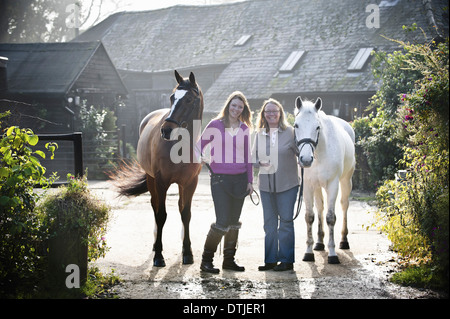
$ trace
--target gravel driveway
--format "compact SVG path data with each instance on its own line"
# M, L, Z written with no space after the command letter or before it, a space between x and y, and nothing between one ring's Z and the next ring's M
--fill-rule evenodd
M302 258L306 247L306 225L303 211L295 222L296 240L296 260L293 271L276 273L272 271L261 272L256 269L263 264L264 254L264 240L262 206L254 206L250 200L246 198L241 219L242 225L236 258L239 263L246 267L246 272L221 271L218 275L204 274L199 269L203 245L210 225L214 220L214 210L209 185L209 175L203 171L193 200L191 227L191 239L195 262L191 265L182 265L181 260L181 220L177 209L178 189L175 184L169 189L167 204L168 216L163 235L163 252L167 266L163 268L157 268L152 266L153 254L152 250L154 222L153 212L150 205L150 195L146 194L135 198L117 198L112 186L107 182L90 182L91 190L113 207L112 217L106 237L110 250L104 258L95 263L105 271L112 269L124 280L114 289L120 299L209 299L213 298L230 299L389 299L397 298L408 299L439 297L431 291L398 286L389 282L388 278L396 267L395 254L389 250L389 240L372 226L374 208L364 202L351 199L348 215L348 221L350 250L337 250L341 265L331 265L327 264L327 252L315 252L315 262L303 262ZM340 235L341 215L340 206L337 204L336 212L338 219L336 225L336 234ZM220 266L223 257L218 248L215 259L215 264ZM334 238L339 243L340 237Z

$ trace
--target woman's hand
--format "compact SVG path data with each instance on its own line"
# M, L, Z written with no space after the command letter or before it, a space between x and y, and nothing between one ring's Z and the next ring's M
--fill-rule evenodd
M248 194L252 194L254 190L252 183L248 183L247 188L247 190Z
M200 159L202 165L207 164L209 164L209 159L207 157L201 156Z
M270 161L266 160L260 160L259 163L260 167L266 168L268 169L271 165Z

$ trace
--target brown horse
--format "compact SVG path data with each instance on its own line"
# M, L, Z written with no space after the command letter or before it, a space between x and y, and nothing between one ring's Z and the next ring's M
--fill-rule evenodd
M182 78L175 69L175 76L178 84L170 98L171 102L171 109L161 109L148 114L142 121L140 125L140 135L137 150L138 163L132 166L123 167L112 176L121 195L134 196L150 191L151 195L151 204L154 211L156 226L156 236L153 248L155 252L154 261L154 267L164 267L165 263L162 253L162 232L167 216L165 203L167 190L171 184L177 183L179 188L179 200L178 204L184 230L183 247L182 251L183 259L183 264L193 264L193 259L189 231L189 225L191 217L191 204L193 195L197 186L198 178L201 168L201 164L194 160L194 144L200 134L202 114L204 105L202 91L196 82L194 74L190 73L189 78ZM174 152L170 150L175 144L180 142L176 132L183 131L189 134L189 148L183 148L182 152L189 149L188 160L183 161L173 160ZM180 155L178 151L175 155Z

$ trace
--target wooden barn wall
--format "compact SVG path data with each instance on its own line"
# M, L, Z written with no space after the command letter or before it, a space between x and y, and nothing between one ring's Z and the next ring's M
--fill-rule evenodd
M115 92L118 94L126 94L123 90L123 86L117 73L113 65L110 61L104 48L101 45L89 62L84 70L73 86L71 90L84 89L97 89L103 92Z

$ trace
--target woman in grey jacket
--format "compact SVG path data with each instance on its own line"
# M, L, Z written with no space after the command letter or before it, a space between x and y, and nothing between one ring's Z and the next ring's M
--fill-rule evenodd
M257 123L257 132L253 148L253 154L256 167L259 167L258 183L263 208L265 239L265 266L259 266L259 270L268 270L281 271L293 269L294 258L295 238L293 220L293 214L299 186L299 181L297 160L298 150L295 145L293 128L286 122L284 110L281 104L272 98L263 103Z

